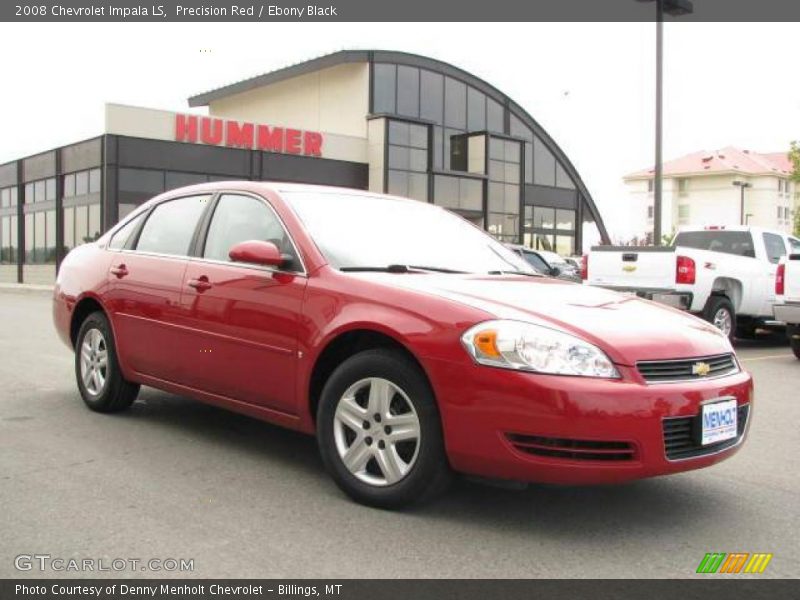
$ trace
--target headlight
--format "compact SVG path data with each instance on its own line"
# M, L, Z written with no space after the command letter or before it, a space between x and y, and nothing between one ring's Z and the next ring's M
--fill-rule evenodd
M469 353L479 364L519 370L551 374L612 378L620 378L619 373L605 353L593 345L577 337L547 327L516 321L497 320L481 323L469 329L462 337L462 342Z

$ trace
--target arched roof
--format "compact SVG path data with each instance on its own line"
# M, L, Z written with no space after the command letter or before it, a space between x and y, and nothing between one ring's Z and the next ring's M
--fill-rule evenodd
M456 78L481 91L504 106L534 132L561 164L574 183L579 194L583 198L595 221L603 240L609 242L609 237L598 209L580 176L570 160L553 139L525 109L495 87L484 80L454 65L432 58L405 52L378 50L342 50L237 82L190 97L188 101L191 107L204 106L215 100L323 69L346 63L392 63L423 68Z

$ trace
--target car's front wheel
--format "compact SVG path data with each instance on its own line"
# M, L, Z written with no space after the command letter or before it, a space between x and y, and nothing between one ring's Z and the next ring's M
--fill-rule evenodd
M399 352L385 349L363 351L347 359L333 373L324 387L317 414L317 434L323 462L339 487L356 501L381 508L397 508L429 499L443 491L449 482L451 475L445 452L439 415L432 391L424 375L414 362Z
M134 402L139 391L140 385L125 380L120 369L112 330L105 314L99 311L89 315L83 322L78 333L75 349L75 371L78 388L85 403L90 409L99 412L116 412L126 409Z

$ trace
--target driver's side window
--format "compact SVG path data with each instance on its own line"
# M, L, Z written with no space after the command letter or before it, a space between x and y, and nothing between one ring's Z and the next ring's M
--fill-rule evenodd
M292 257L292 266L296 268L299 264L292 244L283 226L271 208L262 201L253 197L234 194L223 194L215 207L209 228L202 257L222 261L230 261L229 252L234 245L241 242L253 240L273 242L281 253Z

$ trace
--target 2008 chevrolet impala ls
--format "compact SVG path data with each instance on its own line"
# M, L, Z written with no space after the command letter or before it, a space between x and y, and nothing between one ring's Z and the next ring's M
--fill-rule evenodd
M396 507L436 495L457 472L486 478L571 484L615 482L706 467L734 454L745 437L752 400L752 378L741 368L726 336L704 321L640 299L538 275L514 253L462 218L431 204L364 192L311 186L234 182L197 185L169 192L146 203L95 242L73 249L61 266L54 295L54 320L61 337L75 352L76 384L88 408L105 413L129 408L142 384L183 395L316 435L323 460L335 482L354 499L370 505Z

